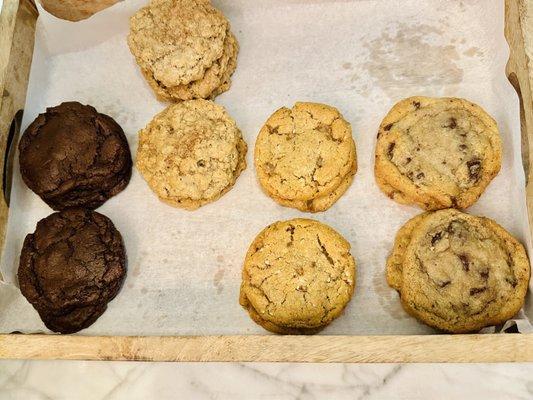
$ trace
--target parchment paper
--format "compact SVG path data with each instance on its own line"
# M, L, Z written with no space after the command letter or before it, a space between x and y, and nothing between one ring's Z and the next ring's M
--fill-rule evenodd
M102 317L82 334L144 335L165 334L230 334L267 333L250 319L238 304L241 264L249 244L261 229L277 220L301 216L312 217L331 225L349 240L358 265L356 293L343 315L324 330L323 334L416 334L433 332L407 315L401 308L396 292L387 286L383 268L398 227L421 210L396 204L380 192L373 178L373 154L378 125L391 106L403 97L417 95L465 97L481 105L497 120L503 137L504 150L503 169L470 212L492 217L531 248L525 208L524 174L521 166L518 98L503 73L509 52L504 37L504 1L483 0L473 1L354 1L222 0L213 2L228 16L241 47L231 90L215 100L224 105L240 126L250 149L247 158L249 165L232 190L219 201L193 212L176 209L159 202L136 171L127 189L97 210L111 218L123 235L128 255L128 275L122 290ZM156 101L127 48L128 17L145 4L145 0L127 0L77 24L59 20L42 11L37 24L36 44L22 129L46 108L71 99L90 104L115 118L125 130L134 156L137 146L137 132L165 105ZM258 131L269 115L280 106L290 106L296 101L314 101L335 105L352 125L358 153L359 170L349 190L328 212L312 215L279 206L261 192L252 163L253 148ZM34 230L36 222L53 211L22 183L16 162L7 237L1 268L4 282L0 288L0 332L46 330L37 314L16 288L16 273L21 245L26 234Z

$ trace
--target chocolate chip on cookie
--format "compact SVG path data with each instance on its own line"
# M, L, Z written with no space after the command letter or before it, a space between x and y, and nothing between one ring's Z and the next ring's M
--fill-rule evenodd
M466 208L473 204L500 170L502 154L500 135L495 121L480 107L466 100L455 98L441 98L413 97L401 101L392 108L382 122L378 134L375 158L375 175L378 185L389 197L402 204L416 204L427 210L433 210L451 207L458 208Z
M422 214L408 221L398 233L393 250L387 262L387 278L389 285L399 291L403 307L407 312L429 325L444 331L456 333L477 331L484 327L503 323L514 316L523 305L530 277L530 265L524 247L503 228L490 219L473 216L451 209Z
M215 201L232 188L240 174L245 169L247 146L235 122L227 113L223 107L207 100L198 99L183 102L169 106L152 120L139 134L136 166L150 187L160 199L173 206L193 210L205 204Z
M21 253L18 277L21 292L34 307L47 327L55 332L72 333L88 327L106 310L108 302L116 296L124 280L126 273L126 255L121 235L107 217L94 211L79 209L68 209L51 215L38 222L35 232L26 236Z
M24 182L51 207L56 211L72 207L97 208L110 198L124 189L127 185L131 176L132 161L128 144L122 128L109 116L99 113L93 107L74 102L66 102L56 107L48 108L44 114L40 114L29 126L22 136L19 144L20 158L20 169Z
M267 121L259 133L255 147L255 164L260 183L264 191L279 204L305 211L316 212L326 210L334 204L350 186L357 168L356 150L350 125L334 107L322 104L298 102L290 109L283 107L275 112Z
M240 304L246 309L253 320L266 329L276 333L287 334L310 334L318 332L340 315L352 296L355 284L355 262L350 253L350 245L342 236L328 226L313 220L305 219L294 219L274 223L263 230L250 246L244 262L240 295Z

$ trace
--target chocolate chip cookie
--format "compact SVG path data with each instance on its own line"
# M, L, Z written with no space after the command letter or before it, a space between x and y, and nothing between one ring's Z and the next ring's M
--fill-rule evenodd
M116 296L125 278L126 272L126 255L121 236L111 221L103 215L93 211L81 209L70 209L54 213L38 222L35 232L26 236L21 253L18 277L21 292L34 307L47 327L55 332L72 333L88 327L106 310L108 302Z
M254 158L259 181L264 191L279 204L305 211L316 212L328 210L350 186L357 168L356 150L350 125L335 108L324 104L297 102L292 109L284 107L278 110L270 117L262 128L256 141Z
M513 317L523 305L530 277L530 265L524 247L503 228L488 218L472 216L453 209L449 209L423 214L409 221L399 232L394 249L387 263L388 284L399 291L403 307L411 315L431 326L444 331L459 333L478 331L483 327L500 324Z
M341 314L354 293L356 265L350 253L350 244L338 233L328 226L313 220L305 219L295 219L274 223L263 230L252 243L248 251L244 262L240 295L240 304L244 307L255 322L272 332L284 334L310 334L318 332Z
M231 83L230 77L235 70L238 51L237 40L231 32L229 23L222 13L213 7L208 0L152 0L149 5L139 10L130 20L130 32L128 38L128 44L143 74L160 100L171 101L189 100L197 98L212 98L228 89Z
M375 158L375 174L376 180L382 191L395 201L404 204L416 204L427 210L441 209L450 207L464 209L473 204L500 170L502 155L502 145L496 122L480 107L464 99L447 98L412 97L401 101L394 106L381 123L378 134Z
M131 177L132 162L129 147L122 128L110 117L96 111L93 107L75 102L67 102L48 109L31 123L22 136L19 143L21 175L26 185L55 210L61 210L72 207L96 208L125 188Z
M137 155L136 166L150 187L160 199L173 206L192 210L216 200L231 189L241 172L245 169L247 146L235 122L227 113L223 107L207 100L198 99L183 102L169 106L159 114L139 133L139 144Z

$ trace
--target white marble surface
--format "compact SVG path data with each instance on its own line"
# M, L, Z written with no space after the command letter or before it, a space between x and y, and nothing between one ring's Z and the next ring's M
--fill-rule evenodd
M342 399L484 399L533 399L533 364L479 364L475 365L455 364L368 365L352 364L327 364L207 363L191 363L187 364L167 363L43 361L2 361L0 365L0 399L46 400L53 399L129 400L144 399L278 399L283 400Z

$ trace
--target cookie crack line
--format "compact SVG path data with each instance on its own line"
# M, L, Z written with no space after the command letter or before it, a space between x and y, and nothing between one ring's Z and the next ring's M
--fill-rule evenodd
M327 260L329 264L334 265L335 265L335 263L333 259L328 252L326 248L320 239L319 235L317 235L316 238L321 252Z

